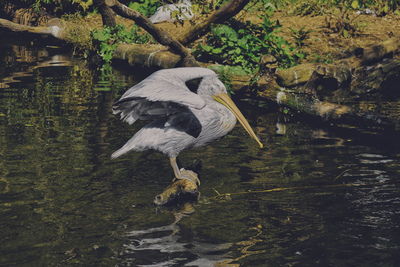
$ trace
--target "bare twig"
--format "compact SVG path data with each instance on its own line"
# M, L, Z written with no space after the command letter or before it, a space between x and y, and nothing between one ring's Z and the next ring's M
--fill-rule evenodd
M358 184L335 184L331 185L318 185L310 186L290 187L282 187L263 190L246 191L229 193L223 193L213 197L212 198L216 199L229 197L237 195L255 194L264 193L279 192L293 190L303 190L312 189L331 188L352 187L357 187L364 186L366 185Z

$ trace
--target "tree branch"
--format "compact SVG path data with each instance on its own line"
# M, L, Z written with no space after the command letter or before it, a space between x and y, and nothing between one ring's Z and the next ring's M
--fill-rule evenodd
M105 4L104 0L94 0L94 5L97 6L102 17L102 22L104 26L107 26L112 27L116 26L116 22L114 13L112 9Z
M26 33L39 36L52 36L58 39L64 40L63 34L63 30L60 27L56 26L39 26L37 27L18 24L5 19L0 19L0 30L4 30L16 33Z
M150 34L154 37L153 38L161 44L167 46L174 52L180 55L183 59L183 66L197 66L198 64L187 48L183 46L180 42L167 33L156 26L147 18L142 15L138 12L127 7L116 0L105 0L106 5L114 10L114 12L123 17L131 19Z
M221 23L234 16L240 12L249 2L251 0L231 0L204 20L198 23L192 28L184 35L178 39L181 43L185 45L192 42L208 32L211 24L216 23Z

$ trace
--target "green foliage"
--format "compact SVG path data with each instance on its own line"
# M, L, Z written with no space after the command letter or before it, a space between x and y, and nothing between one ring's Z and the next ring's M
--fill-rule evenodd
M298 47L302 47L305 45L304 41L310 38L309 34L313 31L311 30L306 30L304 25L303 27L302 27L298 29L296 29L290 28L291 33L292 37L295 41L295 43Z
M220 65L212 65L207 68L211 69L217 73L219 78L224 84L226 86L227 90L230 95L234 95L236 93L233 91L232 78L234 76L246 76L246 78L248 74L242 67L238 66Z
M334 61L334 56L331 54L324 54L326 55L320 54L315 54L313 55L312 55L308 58L313 62L317 63L332 64Z
M123 25L118 25L114 27L106 27L92 31L91 35L94 46L97 50L98 55L103 59L105 63L110 63L114 52L117 47L119 43L140 43L142 44L150 42L151 38L148 34L144 34L140 32L138 26L134 25L129 32Z
M192 10L196 13L203 14L207 14L219 8L223 5L230 0L192 0Z
M348 9L343 6L333 9L330 13L325 19L326 27L336 33L346 38L356 35L360 27L356 21L359 16L351 16L352 11Z
M76 11L87 11L93 4L93 0L19 0L19 2L32 7L36 10L39 11L39 10L44 8L48 10L49 11L60 11L65 12Z
M290 14L305 16L318 16L323 15L333 6L332 1L333 0L308 0L310 1L301 0L299 1L294 1L296 2L288 6L289 10L288 8Z
M153 14L154 14L158 7L162 5L161 1L157 0L141 0L137 1L129 3L128 7L139 12L143 15L147 17L152 15Z
M97 54L100 56L104 63L99 69L99 80L105 83L114 82L114 72L110 64L112 60L115 51L119 44L124 43L136 43L143 44L151 42L152 38L147 33L143 33L137 25L133 25L131 29L127 30L123 25L117 25L114 27L106 27L92 31L91 36L93 45L96 50ZM106 90L104 87L100 87L95 90Z
M295 65L298 60L304 56L299 53L284 39L276 34L281 25L277 22L272 22L268 16L264 16L263 21L260 25L256 25L248 21L241 23L236 22L237 25L220 25L214 26L208 36L206 44L199 44L194 51L194 55L203 60L214 60L222 64L237 65L242 67L249 72L257 70L259 66L260 60L262 55L270 54L277 58L278 62L281 67L289 67Z
M43 4L47 4L50 3L51 0L35 0L33 4L32 3L32 7L36 10L39 10L40 8Z
M376 4L376 6L375 10L378 16L383 16L391 12L399 11L400 3L400 1L398 0L375 0Z
M391 12L394 12L399 9L400 5L400 0L350 0L346 0L347 4L350 4L353 9L361 9L370 8L374 10L378 16L382 16L387 14Z
M387 14L391 12L398 13L400 6L400 0L264 0L261 2L269 2L275 7L288 10L288 13L298 15L307 16L305 15L315 16L324 15L330 12L330 9L343 7L343 8L351 10L361 10L370 9L374 11L377 15L382 16Z

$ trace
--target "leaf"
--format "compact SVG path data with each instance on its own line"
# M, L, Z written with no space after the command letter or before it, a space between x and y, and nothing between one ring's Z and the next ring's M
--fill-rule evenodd
M354 9L359 9L360 8L359 1L358 0L354 0L353 2L352 0L351 7Z
M222 49L220 48L213 48L212 51L214 54L218 54L222 53Z
M342 34L344 38L348 38L349 37L349 33L345 28L342 33Z
M201 48L206 52L211 52L213 48L213 47L206 45L201 45Z
M93 39L95 39L101 41L106 41L109 37L110 36L105 33L106 32L99 30L95 30L97 31L93 31L92 35Z
M384 13L388 13L390 9L388 4L386 3L383 9Z

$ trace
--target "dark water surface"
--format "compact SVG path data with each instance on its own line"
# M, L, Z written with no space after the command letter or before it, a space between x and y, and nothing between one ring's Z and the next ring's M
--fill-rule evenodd
M200 172L201 186L201 200L194 205L188 204L173 208L156 208L152 203L153 198L167 186L173 175L166 157L155 152L133 153L111 162L110 154L128 140L138 127L130 127L111 114L111 104L125 89L144 78L140 71L130 71L131 75L114 70L113 78L106 79L97 72L88 68L84 62L63 54L53 48L38 49L1 45L0 53L0 266L363 266L400 266L400 150L396 144L400 141L383 139L366 140L309 125L295 119L284 118L276 112L254 107L244 102L238 104L268 149L260 150L239 125L228 136L202 149L184 152L179 158L186 167L199 158L203 166Z

